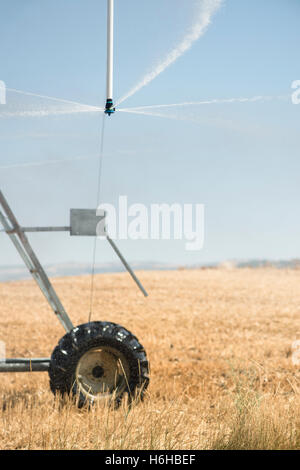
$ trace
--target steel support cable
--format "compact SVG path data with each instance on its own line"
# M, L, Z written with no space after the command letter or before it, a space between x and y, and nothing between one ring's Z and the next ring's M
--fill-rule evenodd
M97 188L96 205L97 209L100 202L101 181L102 177L103 156L104 152L104 145L105 123L105 119L106 115L103 113L102 127L101 131L100 144L100 153L99 160L98 177ZM92 317L94 301L94 289L95 267L96 260L97 244L97 234L94 239L93 250L92 262L91 279L90 296L90 300L89 315L88 322L90 322Z

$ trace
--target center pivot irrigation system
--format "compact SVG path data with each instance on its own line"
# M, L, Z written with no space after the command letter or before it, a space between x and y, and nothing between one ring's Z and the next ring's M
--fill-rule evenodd
M142 399L149 382L149 366L145 350L134 335L122 326L114 323L102 321L93 321L74 327L58 296L30 244L25 232L51 232L64 231L69 232L71 236L90 236L97 237L97 227L100 222L104 222L105 216L97 216L96 209L71 209L69 226L61 227L21 227L4 196L0 190L0 220L6 233L12 241L28 269L40 288L58 319L67 332L59 341L50 358L13 358L0 361L0 372L35 372L48 371L50 379L50 388L53 393L63 396L68 395L75 398L79 407L101 401L119 405L124 394L128 394L129 402L133 399ZM108 6L107 75L107 99L104 113L109 116L115 112L113 101L113 30L114 0L108 0ZM106 234L106 238L115 252L142 292L147 297L147 293L111 238Z

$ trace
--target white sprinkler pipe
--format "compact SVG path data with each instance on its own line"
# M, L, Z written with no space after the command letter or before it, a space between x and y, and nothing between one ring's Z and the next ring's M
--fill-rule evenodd
M113 55L114 49L114 0L108 0L107 5L108 10L107 11L107 97L106 110L112 112L113 102L113 59L114 53Z

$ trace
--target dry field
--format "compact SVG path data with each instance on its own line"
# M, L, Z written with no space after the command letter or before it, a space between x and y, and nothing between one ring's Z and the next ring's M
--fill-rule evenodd
M265 449L300 449L299 386L300 366L293 365L291 344L300 337L300 270L280 270L266 268L236 270L214 269L189 271L182 270L170 272L140 272L139 276L150 294L148 299L143 298L127 274L97 275L93 320L105 320L119 323L134 333L146 349L151 365L151 380L145 401L129 410L124 404L118 411L97 407L89 411L85 409L79 410L69 403L62 408L50 392L47 373L18 374L0 374L0 449ZM0 340L7 342L7 357L48 357L64 332L33 281L0 283ZM54 284L74 324L86 323L88 317L89 305L90 277L54 279Z

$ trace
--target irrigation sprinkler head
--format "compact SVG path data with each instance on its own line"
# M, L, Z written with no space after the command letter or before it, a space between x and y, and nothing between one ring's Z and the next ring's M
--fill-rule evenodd
M114 113L115 113L116 109L113 104L113 100L111 99L107 99L106 105L105 107L105 111L103 112L109 116Z
M115 109L113 103L113 74L114 52L114 0L107 0L107 79L106 88L107 86L106 95L107 99L104 113L109 116L115 112Z

